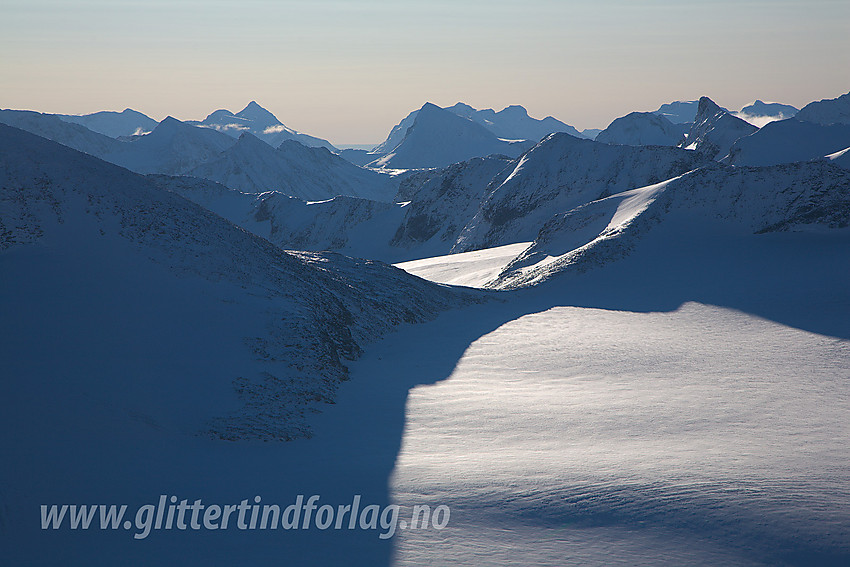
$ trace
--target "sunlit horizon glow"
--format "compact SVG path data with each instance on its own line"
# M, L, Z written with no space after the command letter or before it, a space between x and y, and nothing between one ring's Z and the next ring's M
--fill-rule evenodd
M201 119L220 107L237 112L254 99L289 127L342 144L382 142L393 125L427 101L446 107L460 101L478 108L499 109L521 103L536 119L551 115L580 129L606 127L614 118L636 110L655 110L663 103L709 96L719 104L735 111L759 98L798 106L850 92L850 3L842 0L703 1L533 0L523 3L500 0L437 0L426 4L409 0L215 1L187 0L113 1L7 0L0 26L1 107L73 114L132 108L159 120L168 115L184 120Z

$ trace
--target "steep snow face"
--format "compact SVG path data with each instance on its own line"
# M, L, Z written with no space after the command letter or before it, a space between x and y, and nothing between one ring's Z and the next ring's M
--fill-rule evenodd
M793 118L771 122L753 134L739 139L733 144L726 159L728 163L736 165L759 166L772 165L817 159L836 152L850 146L850 124L836 124L826 125L810 122L804 122Z
M674 124L689 124L694 122L698 111L699 101L676 101L668 104L663 104L655 113L664 117Z
M721 159L725 157L736 140L755 132L758 128L734 116L717 105L707 97L702 97L699 101L698 112L685 141L680 145L689 149L698 150L713 159Z
M800 111L796 107L789 105L778 103L767 103L757 99L754 103L741 109L740 111L732 113L733 115L746 121L751 124L760 128L773 121L789 119L795 116Z
M397 227L402 222L405 212L403 205L342 196L323 201L307 202L277 193L266 193L258 197L256 206L249 220L262 228L259 233L282 248L313 251L332 250L353 256L374 259L384 259L392 256L389 243Z
M420 110L415 110L407 115L401 122L392 128L386 140L371 151L374 156L382 156L391 153L404 139L408 131L413 125Z
M326 140L298 132L285 126L270 112L252 100L244 109L235 114L228 110L222 109L213 112L202 121L188 122L191 124L213 129L236 138L240 137L243 133L248 132L274 147L278 147L283 141L294 140L310 147L324 147L334 152L338 151L331 143Z
M452 106L445 109L458 115L472 120L480 124L501 138L508 139L523 139L537 142L549 134L557 132L562 132L578 137L585 137L573 127L549 116L543 119L536 119L529 116L527 110L521 105L511 105L497 112L492 109L478 110L466 104L459 102Z
M175 192L213 211L240 226L286 249L317 250L333 250L354 256L394 262L448 253L466 222L475 214L489 182L512 163L508 158L487 157L470 160L439 170L426 170L403 178L396 204L343 196L318 200L306 200L287 196L279 192L243 193L204 179L185 177L154 176L153 180L161 187Z
M389 244L406 215L405 205L341 196L319 201L308 201L272 191L259 194L241 193L219 184L198 178L184 177L157 176L152 180L160 187L175 192L284 249L308 251L334 251L357 257L385 261L397 261L405 258L406 251L395 248Z
M410 202L405 208L405 217L392 238L391 244L420 258L448 253L455 245L464 227L475 214L486 194L488 186L494 179L501 179L509 172L512 161L506 158L491 156L454 164L442 170L421 172L403 181L400 187L399 197Z
M430 281L452 285L457 285L480 288L486 287L499 276L506 266L529 246L530 242L512 244L469 252L437 256L394 264L399 268Z
M545 139L515 162L508 174L501 179L494 179L479 209L463 230L453 252L468 251L517 242L534 240L541 227L555 214L606 196L667 179L694 169L706 161L697 153L676 148L616 146L580 139L564 134L554 134Z
M399 256L388 244L405 216L404 205L342 196L316 201L309 201L272 191L259 194L238 192L218 183L195 177L149 176L157 186L176 193L212 211L239 226L287 250L322 251L330 250L358 257L382 260L397 260Z
M845 169L850 169L850 147L835 153L825 156L830 162L841 167Z
M140 112L128 108L121 112L103 111L85 115L56 115L63 121L81 125L95 132L114 138L146 134L152 131L158 124L155 120Z
M379 201L391 201L397 190L397 181L388 175L361 168L332 153L325 148L305 146L293 140L285 141L277 150L247 132L241 136L236 144L222 153L214 159L207 161L190 171L190 175L216 181L234 189L248 193L275 191L307 200L320 200L342 195L366 198Z
M711 165L670 180L589 203L555 216L543 227L534 243L507 267L494 286L510 288L538 283L562 271L580 272L621 259L629 255L646 235L660 225L677 227L694 238L711 238L716 233L746 235L765 232L846 228L850 223L850 173L826 162L820 161L756 168Z
M287 440L310 435L309 416L333 400L338 383L347 377L343 360L356 358L362 345L402 322L418 322L459 301L453 293L377 263L364 265L339 256L292 256L177 195L160 190L143 177L24 132L4 126L0 130L0 254L4 328L16 330L2 342L4 366L16 376L21 387L3 397L3 413L51 411L65 395L81 404L43 419L59 427L84 427L74 420L91 412L120 428L129 427L133 415L144 415L175 433L206 434L225 439ZM36 408L23 406L31 386L48 398ZM35 347L49 354L44 365L32 365ZM192 398L191 410L176 412L175 401Z
M850 124L850 92L834 99L826 99L819 101L810 103L803 108L795 117L799 120L813 122L826 125L833 124Z
M514 158L529 147L530 142L502 140L479 124L442 109L427 102L417 113L412 125L407 130L401 142L386 155L368 164L373 167L405 169L443 167L475 157L480 157L492 154L503 154Z
M687 129L682 125L674 124L663 116L656 113L646 112L633 112L625 116L616 119L604 130L599 133L594 139L599 142L611 144L638 146L648 145L675 146L681 142Z

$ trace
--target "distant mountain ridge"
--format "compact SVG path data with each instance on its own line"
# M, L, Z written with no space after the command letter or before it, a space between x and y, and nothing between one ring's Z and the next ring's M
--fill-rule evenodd
M587 134L580 132L573 127L550 116L543 119L531 118L524 107L517 105L511 105L498 112L492 109L479 110L465 103L459 102L454 105L441 109L478 124L499 138L506 140L527 140L535 143L552 132L564 132L582 138L592 138L596 131L592 131ZM344 150L339 154L358 165L375 163L394 151L402 142L410 129L414 124L421 108L410 113L398 124L392 128L386 140L371 150ZM473 157L486 157L484 153L478 152ZM426 106L436 106L426 102Z
M605 196L666 179L701 166L708 161L703 154L672 147L642 147L609 145L560 133L551 135L518 158L493 156L472 159L443 168L415 172L401 179L395 204L343 197L310 203L276 194L250 195L184 182L175 190L284 248L327 247L349 254L395 262L532 240L553 214Z
M491 286L508 289L536 284L562 273L579 273L622 260L630 255L653 232L663 225L683 228L682 232L694 231L704 239L709 239L718 226L724 234L735 233L741 236L774 232L846 229L850 224L850 173L826 162L808 162L760 168L734 167L711 164L679 177L588 203L554 216L541 230L534 243L505 268Z
M638 146L650 145L677 146L682 140L687 130L686 125L672 123L661 114L649 112L633 112L616 119L604 130L595 137L595 141L614 144Z
M322 147L307 147L293 140L285 140L277 150L245 131L238 140L215 129L199 127L168 117L146 135L115 139L92 131L79 124L66 122L57 116L25 111L0 111L0 122L26 130L141 174L194 175L225 183L238 190L247 192L282 191L307 199L328 199L340 194L385 201L391 200L397 189L397 181L385 175L359 168ZM265 111L258 109L253 120L261 119Z
M758 128L741 119L734 116L707 97L701 97L699 101L698 110L693 124L688 132L686 139L680 145L686 149L697 150L709 156L713 159L721 159L725 157L734 143L739 139L755 132Z
M294 140L285 140L276 150L249 133L243 133L235 144L226 149L215 157L200 164L186 173L190 175L219 182L233 189L248 193L260 193L268 191L277 191L306 200L321 200L343 195L387 202L392 200L397 190L397 183L390 176L356 166L323 147L307 147Z
M812 102L807 105L800 110L796 117L799 120L827 125L832 124L850 124L850 93L846 93L834 99L824 99L820 101Z
M103 111L85 115L57 115L61 120L72 123L79 124L95 132L114 138L145 134L150 132L159 124L155 120L140 112L127 108L121 112Z
M540 119L531 118L526 109L519 105L510 105L497 112L492 109L478 110L467 104L459 102L454 105L444 109L470 119L480 124L501 138L509 139L538 141L549 134L556 132L563 132L578 137L585 137L575 128L550 116Z
M654 113L662 116L674 124L689 124L694 122L698 111L699 101L695 100L693 101L675 101L670 103L662 104Z
M75 372L69 390L88 392L80 408L69 407L51 418L68 427L78 427L72 416L101 415L106 406L116 426L130 427L135 413L171 419L162 391L193 398L193 410L174 425L169 421L160 425L175 435L205 435L226 440L252 439L282 441L310 436L310 416L334 401L337 386L347 377L344 362L358 357L363 345L400 324L428 320L444 309L467 301L471 296L428 283L389 266L331 255L287 253L172 192L162 190L145 177L26 132L0 124L0 264L17 285L4 287L5 299L18 299L33 310L8 312L11 328L28 329L27 318L48 319L53 330L28 348L64 354L49 364L64 368L23 363L35 351L9 351L4 343L4 364L21 369L21 379L48 380ZM16 282L30 282L33 277L42 292L64 304L60 313L37 309L39 294ZM77 348L66 348L63 339L89 329ZM187 372L184 364L189 360L210 372ZM144 382L144 396L133 396L135 380ZM41 395L62 398L63 387ZM188 302L197 304L187 310L181 306ZM122 318L129 312L132 325Z
M214 129L237 139L243 132L249 132L266 143L276 148L286 140L294 140L310 147L324 147L335 153L339 151L329 141L295 131L287 127L270 112L261 106L255 101L251 101L245 108L235 114L228 110L223 109L217 110L209 115L203 121L187 121L188 124Z
M734 165L765 166L819 159L844 149L850 146L850 124L831 124L827 125L790 118L785 120L773 121L752 134L739 139L731 146L726 162Z
M426 103L415 115L400 142L389 152L369 163L368 166L395 169L407 169L443 167L475 157L481 157L493 154L503 154L514 158L531 146L531 142L502 139L480 124L472 120L455 114L430 103Z

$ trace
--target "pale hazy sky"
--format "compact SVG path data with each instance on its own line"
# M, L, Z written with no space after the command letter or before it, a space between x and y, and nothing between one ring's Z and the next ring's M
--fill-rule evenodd
M296 0L136 0L2 0L0 19L0 107L63 113L85 113L130 107L156 118L200 119L219 107L238 111L254 98L288 126L339 143L379 143L402 117L428 100L445 107L461 100L478 108L499 108L522 103L535 118L552 115L579 128L604 127L614 118L634 110L653 110L665 102L709 96L727 108L738 109L757 98L800 105L850 92L850 0L700 0L429 0Z

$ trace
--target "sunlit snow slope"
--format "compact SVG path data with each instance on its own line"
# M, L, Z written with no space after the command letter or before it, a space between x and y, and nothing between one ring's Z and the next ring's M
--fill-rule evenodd
M372 375L403 360L426 385L415 388L409 396L404 437L392 484L397 503L442 503L452 507L452 523L443 531L406 531L396 544L396 565L446 564L459 565L845 565L850 559L850 316L850 234L844 229L747 235L733 230L707 232L705 224L662 223L634 245L630 254L580 272L564 273L530 290L507 294L508 303L442 319L387 341L354 369ZM470 346L455 348L452 362L436 365L453 337ZM425 336L439 337L438 346L428 347ZM478 269L469 257L468 274Z
M410 273L431 281L448 284L475 287L482 287L496 278L513 259L529 246L530 242L500 246L487 249L410 261L396 264L396 266Z

